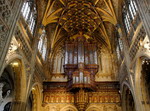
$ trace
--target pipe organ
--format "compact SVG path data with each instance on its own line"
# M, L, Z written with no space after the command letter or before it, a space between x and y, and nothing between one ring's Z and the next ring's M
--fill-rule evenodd
M85 38L85 37L81 35L73 39L69 39L65 44L65 63L64 68L65 72L68 76L68 87L69 89L80 88L90 88L90 89L94 88L94 85L95 75L98 70L97 59L97 46L96 42L90 40Z
M66 50L65 55L65 64L76 64L80 63L89 64L97 64L97 47L95 42L87 41L85 37L78 37L77 40L70 40L66 42L65 46Z

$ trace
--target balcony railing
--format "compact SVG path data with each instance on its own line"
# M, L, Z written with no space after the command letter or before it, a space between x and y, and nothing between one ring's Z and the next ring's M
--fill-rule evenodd
M22 50L28 61L31 61L32 54L32 50L30 46L29 45L29 44L25 39L23 36L25 35L22 35L21 31L18 26L15 32L15 35L16 39L18 42L20 46L20 47Z
M139 32L137 36L132 44L131 48L130 49L129 55L131 59L132 61L135 56L140 47L140 41L143 41L146 36L146 33L143 27L142 27Z

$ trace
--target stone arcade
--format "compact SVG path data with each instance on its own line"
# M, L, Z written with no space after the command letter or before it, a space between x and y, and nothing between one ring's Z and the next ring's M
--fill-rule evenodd
M0 111L150 111L150 29L150 0L0 0Z

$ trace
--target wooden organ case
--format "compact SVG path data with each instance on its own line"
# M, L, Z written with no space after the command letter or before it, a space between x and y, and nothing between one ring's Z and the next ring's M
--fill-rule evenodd
M68 77L68 86L69 90L75 89L78 88L80 89L85 88L92 89L92 91L95 87L95 74L96 74L98 70L97 59L97 46L96 42L95 42L90 39L90 40L85 38L85 37L81 35L73 39L69 39L65 44L65 61L64 70Z
M98 70L97 59L97 45L95 41L94 40L85 38L83 35L80 35L75 38L71 38L65 42L65 60L64 71L68 78L68 82L45 82L44 85L44 103L45 107L48 105L53 108L53 106L60 107L63 105L65 106L69 104L69 106L73 104L78 110L79 111L86 111L88 107L89 107L94 104L94 106L102 106L103 110L107 110L106 107L109 103L109 107L114 108L114 110L112 111L121 111L117 109L121 106L117 106L120 104L120 94L118 93L119 89L119 83L117 82L95 82L95 74L96 74Z

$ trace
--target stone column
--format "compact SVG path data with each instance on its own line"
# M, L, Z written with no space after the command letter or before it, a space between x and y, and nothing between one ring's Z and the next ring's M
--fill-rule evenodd
M15 30L16 22L17 22L19 17L22 4L23 0L14 0L14 5L12 6L10 6L9 0L0 0L0 8L3 9L1 13L0 11L0 26L1 24L0 29L0 76L1 76L4 62L9 46L12 36Z
M26 106L25 102L21 101L14 101L13 100L12 105L11 111L25 111L25 104Z

